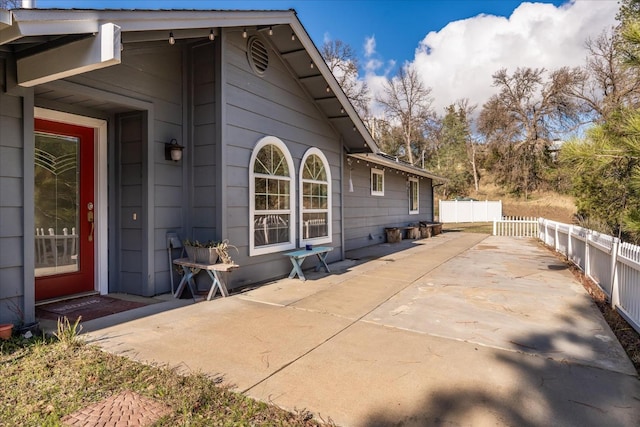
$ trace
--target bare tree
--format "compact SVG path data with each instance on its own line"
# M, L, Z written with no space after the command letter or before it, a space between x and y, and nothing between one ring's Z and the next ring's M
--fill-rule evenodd
M584 70L584 79L576 87L573 93L576 98L582 102L588 110L594 114L594 120L601 123L607 119L615 111L623 107L637 108L640 104L640 70L634 67L629 67L624 63L621 34L615 29L604 30L596 39L587 39L586 44L588 53Z
M584 73L579 69L571 69L564 67L550 73L547 79L544 78L546 69L519 68L510 76L504 68L493 74L494 86L499 87L499 93L491 98L483 107L478 120L478 130L492 146L494 172L496 172L498 181L509 186L517 193L524 193L525 197L543 181L543 169L548 159L548 148L556 137L574 130L580 125L581 111L580 105L573 96L575 89L584 79Z
M345 93L362 118L368 117L369 113L369 103L371 99L368 86L365 81L358 79L359 63L355 52L351 46L339 40L331 40L325 42L321 49L321 53L327 65L335 77Z
M8 10L17 8L21 7L23 1L19 0L0 0L0 9L3 9Z
M456 105L459 110L464 113L463 116L466 122L466 145L467 159L471 168L471 172L474 183L474 187L476 194L479 192L479 175L477 155L477 142L474 138L471 131L473 119L473 114L478 104L469 105L469 99L467 98L456 101Z
M429 118L433 113L431 108L432 100L430 96L431 88L424 86L417 72L414 68L408 66L400 69L395 77L389 77L385 83L383 94L375 99L382 105L389 119L397 121L401 128L405 154L409 163L414 164L415 155L422 152L423 130Z

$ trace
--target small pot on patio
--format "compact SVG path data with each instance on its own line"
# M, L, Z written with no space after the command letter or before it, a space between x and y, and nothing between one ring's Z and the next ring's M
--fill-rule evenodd
M10 323L8 324L0 324L0 339L7 340L11 337L14 325Z
M394 227L392 228L385 228L386 236L388 244L389 243L397 243L401 241L402 239L402 231L400 228Z

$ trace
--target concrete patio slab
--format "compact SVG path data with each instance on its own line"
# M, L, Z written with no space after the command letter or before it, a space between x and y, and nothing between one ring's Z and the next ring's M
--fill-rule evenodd
M284 310L276 306L256 303L235 298L225 298L196 304L93 332L89 336L89 341L98 344L105 350L130 357L136 360L178 367L184 372L205 372L213 376L220 376L228 384L234 386L239 390L247 389L308 352L319 343L328 339L349 325L350 321L336 317L290 309Z
M377 286L371 286L371 278L367 276L357 276L329 289L321 291L291 305L295 308L333 314L351 319L358 319L365 315L379 305L381 301L388 299L406 286L407 282L400 279L393 279L381 276L377 278Z
M138 359L220 376L238 390L288 409L307 409L321 418L344 426L429 425L564 425L573 426L640 425L640 383L626 355L582 287L571 277L564 264L534 241L506 239L466 233L446 233L433 238L393 245L380 245L350 254L355 262L331 275L319 274L306 282L285 279L229 298L203 302L102 328L95 328L86 338L110 351Z
M578 365L573 365L477 345L358 322L308 355L249 390L247 394L291 410L305 408L317 411L324 420L330 420L341 426L435 426L448 425L483 426L601 426L608 425L637 426L640 405L632 399L639 394L637 378Z
M577 283L566 265L533 241L501 237L489 237L480 244L428 273L367 316L364 320L384 325L510 350L533 354L561 361L569 360L633 375L636 371L583 287Z

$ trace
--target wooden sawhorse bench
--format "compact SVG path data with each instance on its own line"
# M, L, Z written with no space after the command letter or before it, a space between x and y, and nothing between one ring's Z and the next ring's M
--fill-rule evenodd
M301 281L306 281L301 266L307 256L317 255L319 261L314 270L318 272L321 268L325 269L327 273L330 273L329 267L326 263L327 254L334 249L333 247L323 246L319 246L308 249L302 249L286 253L284 255L289 257L293 267L288 277L293 279L297 274Z
M174 295L175 298L179 298L184 290L185 286L188 286L195 302L195 291L192 285L194 277L202 271L206 271L212 281L212 284L206 300L211 300L218 288L222 296L226 298L229 294L226 285L223 273L229 272L240 267L236 264L205 264L193 262L186 258L181 258L173 261L173 264L180 266L184 274Z

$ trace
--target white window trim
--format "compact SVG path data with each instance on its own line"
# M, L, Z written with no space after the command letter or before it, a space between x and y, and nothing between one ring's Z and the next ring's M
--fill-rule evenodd
M295 239L295 188L295 170L292 157L284 142L278 138L271 136L266 136L259 140L253 149L249 165L249 255L254 256L279 252L296 248ZM271 144L277 146L284 154L290 174L290 194L289 209L280 211L278 213L288 214L290 219L289 224L289 241L287 242L263 246L255 248L255 230L254 217L256 212L255 207L255 175L253 171L258 152L264 147Z
M409 202L409 214L419 214L420 198L420 191L419 180L415 178L408 178ZM417 201L416 200L417 209L415 210L411 210L411 204L413 196L412 192L411 191L411 182L415 183L417 187L417 195L416 193Z
M301 247L307 244L315 244L332 243L332 181L329 163L328 162L322 151L315 147L311 147L305 153L300 164L299 177L299 216L298 220L299 224L299 231L300 245ZM309 239L303 239L303 213L324 212L326 211L324 209L316 210L309 210L305 211L303 208L303 173L305 163L308 157L315 154L323 161L327 176L327 199L328 209L326 210L327 214L327 236Z
M385 181L384 178L384 170L375 168L371 168L371 185L370 183L371 191L371 195L374 196L384 196ZM374 179L374 175L381 175L382 177L382 191L374 191L373 186Z

